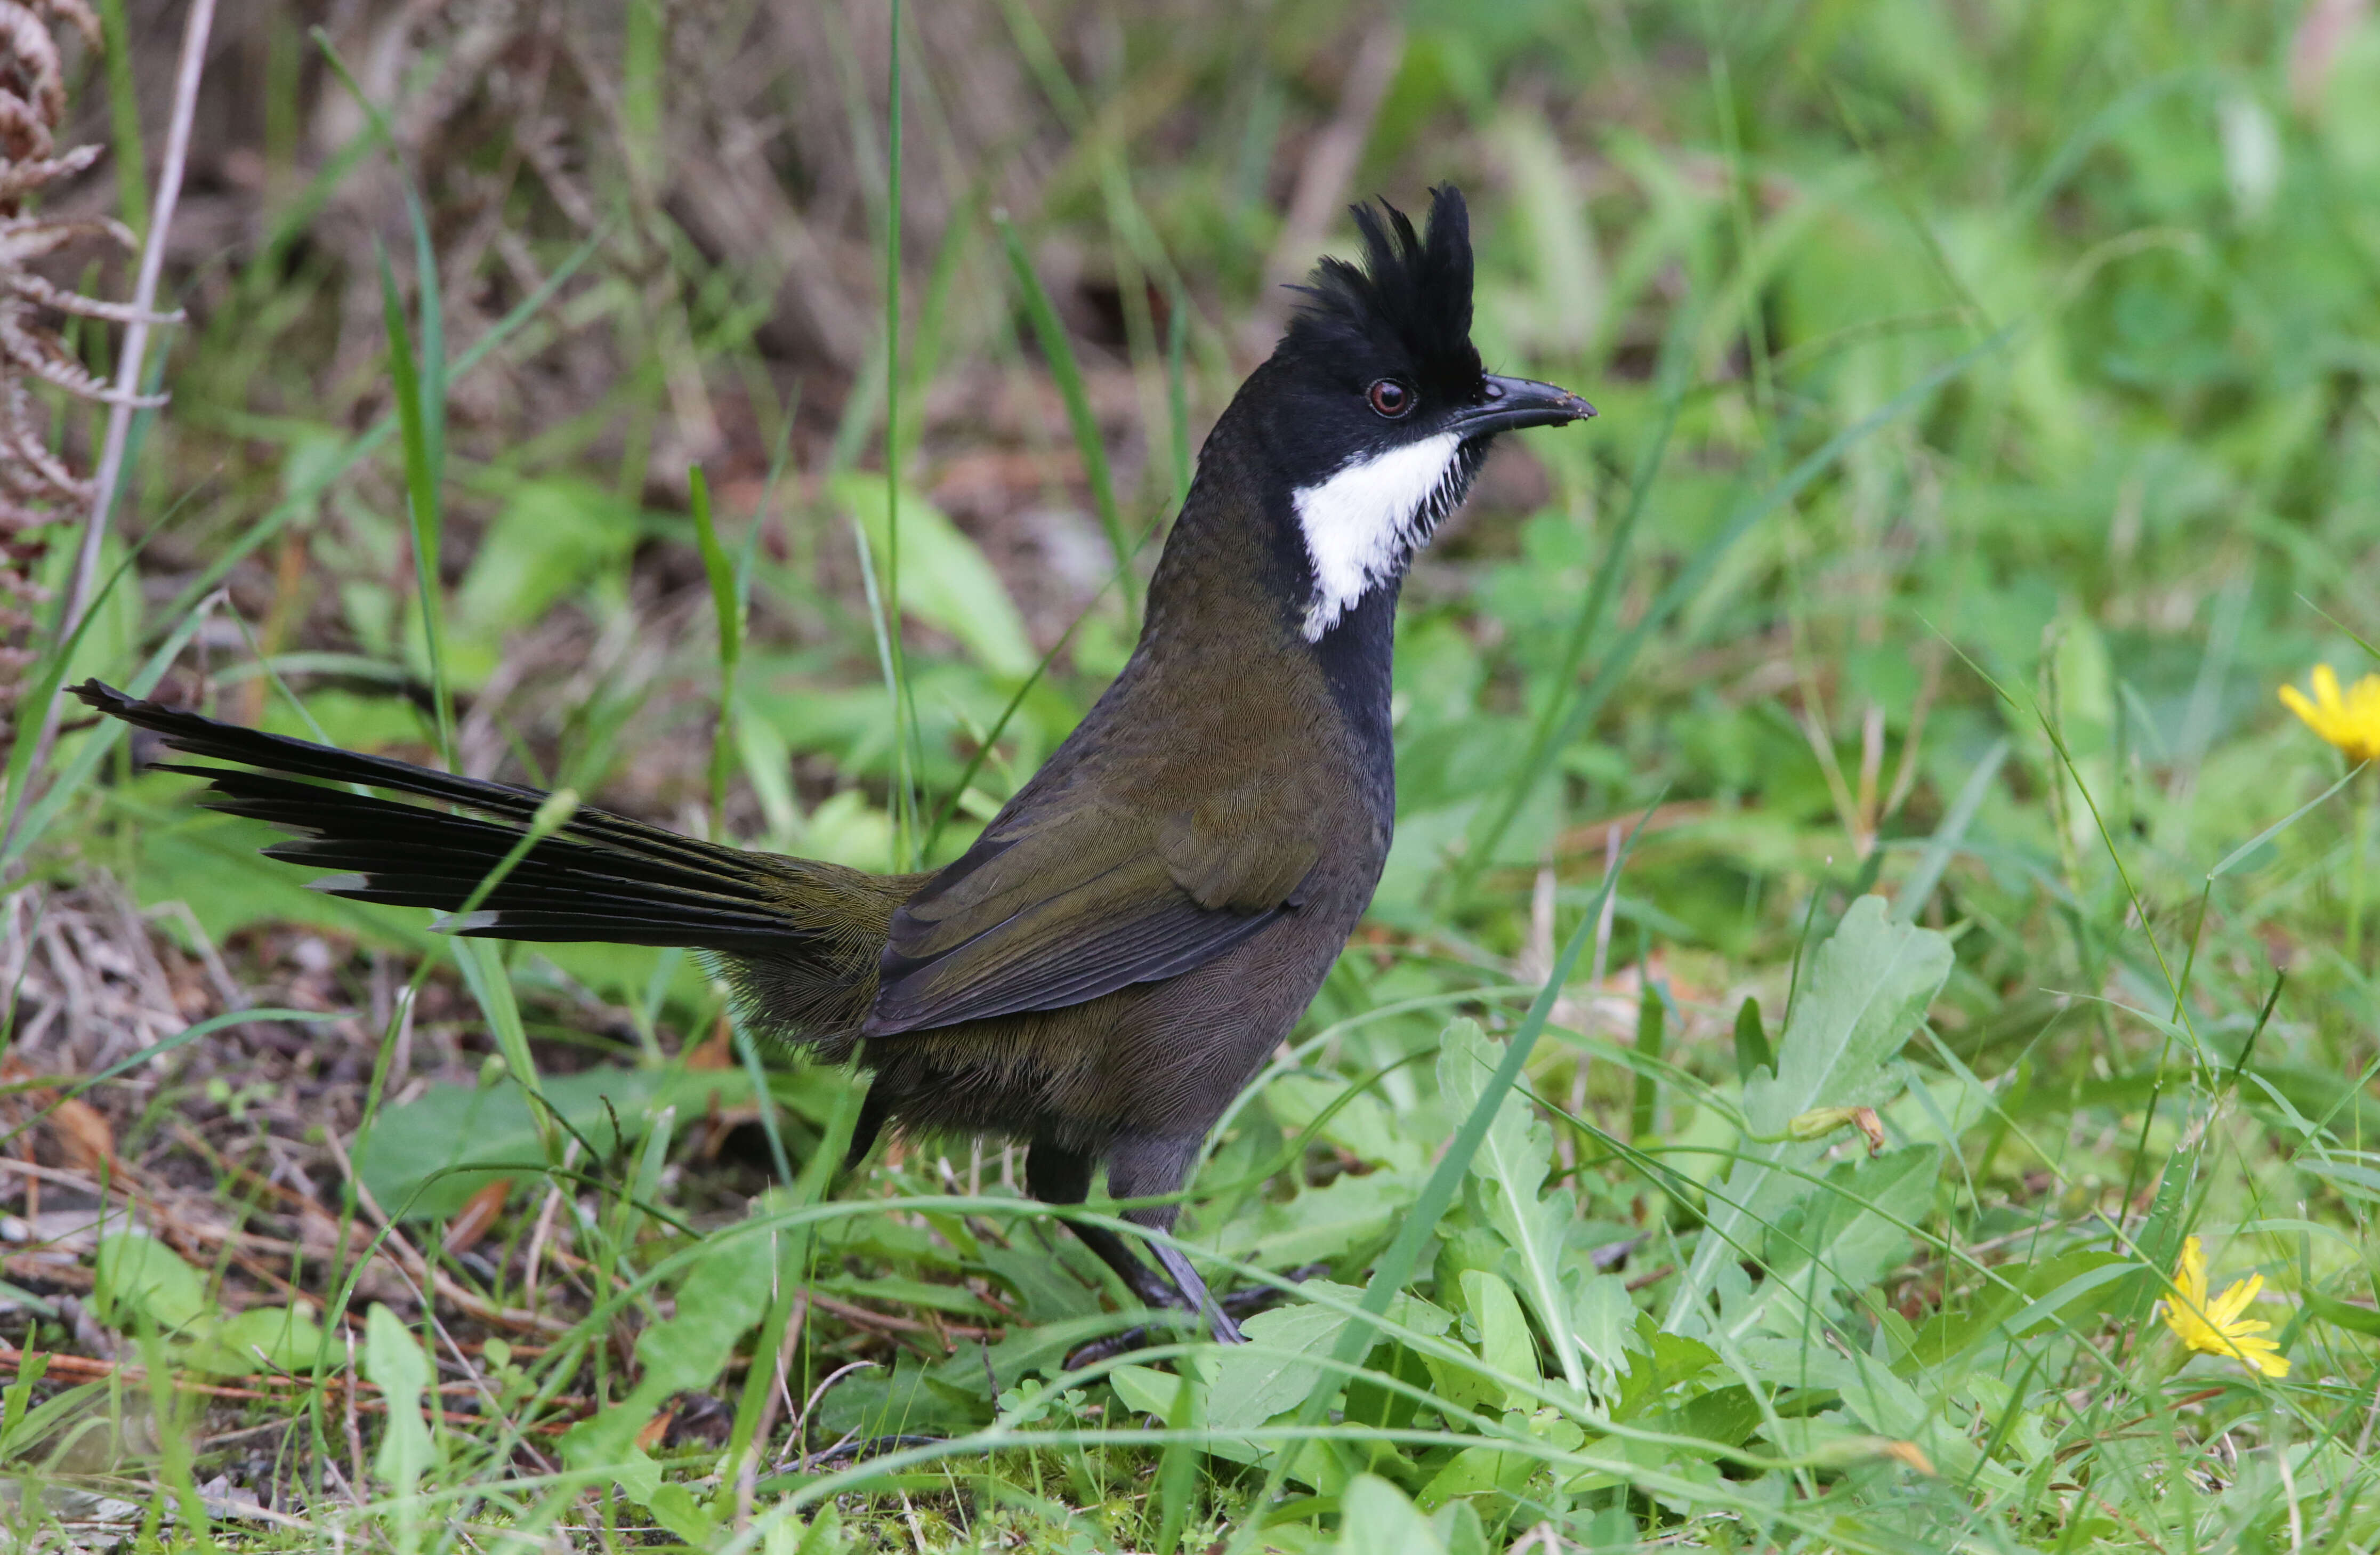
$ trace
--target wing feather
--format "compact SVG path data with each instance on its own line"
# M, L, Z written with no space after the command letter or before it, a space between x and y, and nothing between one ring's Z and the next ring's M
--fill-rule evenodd
M1310 839L1233 831L1229 846L1213 845L1221 834L1195 817L1156 818L1142 809L1096 801L1001 819L974 849L921 889L895 917L881 964L879 994L864 1032L882 1036L1084 1002L1128 986L1181 975L1241 943L1294 908L1296 893L1319 853Z

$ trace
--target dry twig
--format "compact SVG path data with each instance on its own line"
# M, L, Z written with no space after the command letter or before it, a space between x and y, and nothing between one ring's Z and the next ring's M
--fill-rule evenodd
M88 483L76 483L58 461L34 465L37 504L18 504L6 479L0 479L0 539L6 539L19 512L46 524L61 502L88 503L88 513L67 598L58 618L58 640L70 638L91 606L102 546L137 409L163 402L140 394L150 327L181 316L157 313L155 305L168 235L186 168L200 75L214 13L214 0L191 0L176 78L176 93L151 224L141 249L133 300L128 305L91 300L22 272L21 261L80 237L106 235L129 247L130 235L117 223L18 216L12 201L0 211L0 473L19 462L5 456L40 446L17 412L26 400L22 376L30 374L79 396L109 404L110 413L98 470ZM37 92L48 125L22 146L7 145L11 160L0 162L0 188L35 176L22 163L47 157L49 134L65 109L55 43L20 0L0 0L0 27L18 52L38 38L50 48L35 71ZM113 389L101 385L44 330L28 325L39 307L123 323L125 330ZM54 697L42 710L32 759L20 781L36 785L56 736L60 707ZM75 21L95 46L99 27L80 0L38 0ZM0 88L0 118L12 129L18 121L8 109L23 102ZM51 159L60 170L89 165L91 154ZM18 803L14 813L19 821L30 808Z

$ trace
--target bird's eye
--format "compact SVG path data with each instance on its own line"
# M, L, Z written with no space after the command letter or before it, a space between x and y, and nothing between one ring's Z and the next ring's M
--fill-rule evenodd
M1393 379L1382 379L1372 383L1366 392L1367 403L1376 413L1386 419L1400 419L1411 409L1414 396L1406 386Z

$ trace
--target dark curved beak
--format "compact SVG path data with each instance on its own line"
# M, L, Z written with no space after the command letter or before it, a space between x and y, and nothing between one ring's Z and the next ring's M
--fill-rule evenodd
M1476 405L1457 412L1451 428L1466 440L1506 431L1532 427L1560 425L1594 417L1596 409L1577 395L1551 383L1488 374L1485 381L1485 397Z

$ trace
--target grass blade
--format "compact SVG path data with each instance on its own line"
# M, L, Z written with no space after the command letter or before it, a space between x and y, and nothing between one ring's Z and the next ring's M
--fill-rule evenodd
M1567 637L1553 686L1563 690L1575 684L1584 657L1614 591L1636 528L1658 478L1686 392L1696 324L1694 311L1682 309L1667 332L1659 372L1661 414L1632 475L1629 503L1607 543L1594 580ZM1460 896L1485 864L1547 769L1556 749L1556 733L1565 700L1559 692L1542 708L1520 770L1491 820L1458 862L1454 894Z
M1739 507L1695 553L1598 667L1594 679L1572 699L1554 738L1538 749L1536 770L1526 771L1479 840L1467 850L1465 863L1474 871L1491 857L1518 812L1523 799L1556 753L1580 736L1599 712L1646 641L1700 590L1727 552L1755 524L1791 501L1869 436L1926 401L1936 391L2011 341L2019 326L2011 325L1939 366L1859 421L1832 436L1775 484Z
M721 543L717 532L704 470L698 465L689 468L689 504L696 527L698 545L711 592L717 622L717 655L720 671L719 702L710 768L711 825L715 833L723 824L727 782L734 752L734 727L737 676L744 635L737 568Z
M916 776L920 764L914 706L907 676L901 620L900 556L901 402L902 189L904 113L902 99L902 0L892 0L889 19L887 195L885 213L885 466L887 531L882 615L895 742L895 782L892 801L896 871L915 869L919 861L918 810Z
M1414 1274L1423 1247L1435 1234L1494 1121L1502 1100L1525 1066L1580 956L1593 938L1604 899L1609 897L1652 809L1648 808L1613 857L1595 904L1582 916L1475 1104L1445 1150L1388 1249L1378 1259L1356 1317L1341 1334L1332 1351L1333 1367L1354 1366L1368 1352L1382 1317ZM1231 1555L1244 1555L1264 1525L1264 1512L1279 1495L1291 1454L1276 1455L1264 1485L1231 1549ZM1327 1367L1299 1410L1298 1428L1308 1431L1319 1423L1341 1380L1340 1371Z
M1964 834L1981 807L2012 747L2005 737L1995 741L1979 760L1930 839L1916 866L1897 894L1892 916L1900 922L1913 922L1933 893Z
M2291 826L2307 814L2324 804L2352 782L2370 766L2369 761L2355 766L2320 795L2262 831L2247 842L2235 848L2208 872L2207 879L2210 882L2229 871L2237 864Z
M1131 572L1132 550L1125 536L1103 442L1090 406L1078 359L1014 225L1003 213L993 217L1013 275L1024 298L1029 322L1064 404L1101 525L1112 548L1129 612L1138 614L1137 584Z
M100 0L111 130L109 153L115 171L115 186L121 218L137 238L145 235L149 223L149 187L137 89L133 72L133 50L125 0Z
M441 756L450 769L455 763L454 723L451 697L444 672L440 556L441 532L439 488L429 419L425 413L424 384L417 365L395 278L384 248L376 249L394 391L400 431L416 574Z

